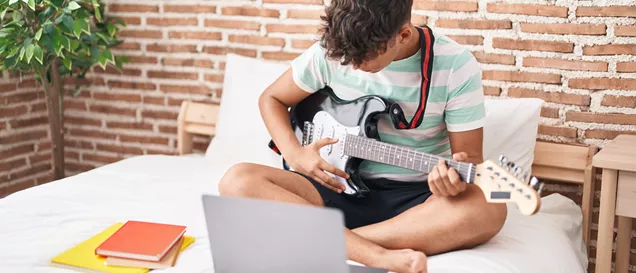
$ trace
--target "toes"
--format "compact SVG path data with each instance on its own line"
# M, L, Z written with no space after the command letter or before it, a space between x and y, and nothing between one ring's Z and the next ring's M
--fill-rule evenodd
M413 261L411 267L411 272L422 273L426 273L427 271L427 258L424 254L420 252L416 252L416 255L413 256Z

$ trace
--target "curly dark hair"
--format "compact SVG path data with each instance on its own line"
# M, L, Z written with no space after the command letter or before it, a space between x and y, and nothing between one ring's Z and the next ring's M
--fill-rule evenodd
M396 36L403 25L410 21L413 0L333 0L326 10L326 14L320 18L324 21L320 31L322 35L320 43L326 50L326 57L337 60L341 60L342 65L360 65L365 61L374 59L379 55L386 52L389 41Z

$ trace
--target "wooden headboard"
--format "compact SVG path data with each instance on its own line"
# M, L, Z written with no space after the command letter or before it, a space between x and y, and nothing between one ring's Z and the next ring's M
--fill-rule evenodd
M533 175L542 180L579 184L583 185L582 211L583 215L583 238L589 249L589 243L593 200L594 194L594 179L595 172L591 164L593 155L598 151L597 147L572 144L561 144L538 141L536 145L532 170ZM178 148L181 155L192 153L192 140L194 135L214 136L219 109L219 105L204 104L184 101L178 119Z
M595 189L595 170L592 165L592 157L598 152L598 148L593 145L589 146L574 144L563 144L537 141L535 148L534 159L532 167L532 174L541 180L544 180L583 185L582 204L583 224L583 237L589 252L589 243L591 231L593 201Z
M193 135L199 135L214 136L216 127L216 122L218 118L219 106L215 105L183 101L181 107L178 117L178 130L177 134L178 150L180 155L190 154L192 151Z

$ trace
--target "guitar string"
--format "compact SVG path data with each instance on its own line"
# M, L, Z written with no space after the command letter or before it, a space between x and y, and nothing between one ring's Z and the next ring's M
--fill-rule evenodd
M352 139L359 140L370 143L371 146L368 148L378 148L382 150L384 154L388 154L392 156L402 155L406 153L406 156L410 156L413 160L417 160L422 162L433 163L433 165L437 165L440 159L456 164L462 164L457 166L463 166L471 163L459 162L455 161L446 159L438 156L422 152L416 151L396 145L392 144L384 143L377 141L370 140L358 136L350 135ZM394 147L394 151L390 149ZM430 157L426 160L425 157ZM420 160L419 158L425 159L424 160Z
M415 165L419 165L418 171L424 171L422 165L426 165L426 172L430 172L432 167L438 164L439 161L433 159L439 159L440 157L397 146L374 141L368 141L370 149L377 151L380 150L386 155L390 157L396 157L399 155L403 155L400 161L400 166L412 169L416 169ZM466 166L466 174L461 166L472 165L469 163L465 163L446 160L450 166L456 169L460 173L467 176L469 170ZM382 161L383 160L376 155L371 155L374 159ZM395 152L391 151L391 147L395 147Z
M388 144L376 141L371 141L367 139L352 135L350 135L352 140L354 140L355 144L365 145L373 151L380 150L383 155L388 155L387 157L396 159L402 154L399 165L403 165L402 167L413 168L419 163L420 166L418 170L423 171L422 165L426 163L428 172L431 166L437 165L439 161L433 159L443 159L441 157L413 150L407 148L399 147L398 145ZM473 170L475 168L474 164L462 162L459 162L445 159L450 165L454 164L458 166L450 166L455 168L459 171L464 171L462 166L471 165ZM376 154L370 154L366 153L366 155L380 161L385 161ZM359 143L358 139L367 143ZM405 158L410 161L402 162ZM468 166L465 171L469 171ZM345 140L350 143L351 140ZM407 167L410 163L411 167ZM366 152L363 149L362 152ZM394 163L392 164L398 165Z
M453 161L438 156L417 151L392 144L384 143L366 138L350 134L339 134L333 136L336 138L345 140L345 149L351 154L351 149L347 149L346 143L351 143L352 141L362 147L362 145L368 146L371 152L370 154L362 149L353 149L355 151L365 153L364 156L373 158L373 161L379 161L383 163L392 164L387 160L381 159L382 157L377 154L382 153L393 159L392 165L413 169L427 173L431 171L431 167L437 165L440 159L445 160L452 167L465 176L475 173L476 168L475 164ZM397 160L399 161L396 165L395 160L401 155L403 157ZM461 167L467 165L471 167L466 167L465 174L463 168ZM423 169L422 165L426 165L426 171ZM403 161L405 157L411 161ZM420 167L416 169L415 165L419 165ZM407 167L410 163L411 167Z
M351 155L361 157L359 153L366 153L366 157L371 158L372 161L377 161L423 172L424 173L430 173L432 168L438 164L435 162L431 162L430 158L436 157L429 154L428 153L429 161L426 161L424 153L415 151L395 145L380 143L382 142L373 141L357 136L352 135L351 140L347 135L345 138L345 148ZM469 177L472 184L472 178L471 174L475 176L475 165L470 163L454 162L457 163L456 171L464 177ZM389 154L390 157L385 160L381 157L368 154L367 149L368 146L370 152L383 150L384 155ZM467 165L466 164L470 165L470 169L467 168L466 172L464 173L461 166ZM398 152L398 148L401 152L406 152L407 156L397 157L398 154L405 154ZM423 163L426 163L426 171L422 168ZM394 158L393 159L393 163L389 162L389 158ZM396 152L390 151L392 146ZM421 160L418 159L417 155L421 155ZM357 149L352 147L357 147L360 143L360 147ZM395 164L396 158L400 162ZM419 168L416 169L415 165L419 165ZM355 153L350 153L352 149ZM347 143L351 143L348 146ZM410 163L411 167L408 166Z
M360 148L352 150L357 152L366 153L366 156L378 161L406 168L429 173L432 167L438 164L436 161L431 160L431 158L441 158L441 157L412 150L392 144L388 144L362 137L353 135L349 135L350 139L345 140L347 141L354 140L353 144L360 144ZM457 165L456 169L458 172L466 177L476 175L476 164L453 161L450 161L445 159L453 168L452 163ZM369 155L367 151L367 148L372 151L384 150L383 155L389 155L394 159L392 164L388 158L386 161L373 154ZM397 165L395 162L397 154L398 155L402 156L398 161ZM422 166L423 163L427 163L427 169L425 172ZM466 166L467 163L470 168L466 167L466 172L462 171L462 166ZM415 169L415 165L419 164L420 165L419 169ZM351 145L344 144L347 149L346 145L351 149ZM392 146L396 152L390 151ZM403 156L405 151L408 156ZM424 157L429 157L428 161Z

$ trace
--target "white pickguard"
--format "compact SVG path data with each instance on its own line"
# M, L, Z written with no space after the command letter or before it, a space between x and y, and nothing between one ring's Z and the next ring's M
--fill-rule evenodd
M341 170L345 171L345 165L348 159L348 156L344 154L345 141L344 137L348 134L357 135L360 131L360 127L346 127L337 122L331 115L326 112L322 111L316 114L313 119L314 128L313 133L313 141L325 138L338 138L339 142L332 145L326 145L320 149L320 154L323 159L337 168ZM334 178L346 187L345 193L350 194L356 193L348 184L344 178L328 173L326 173Z

